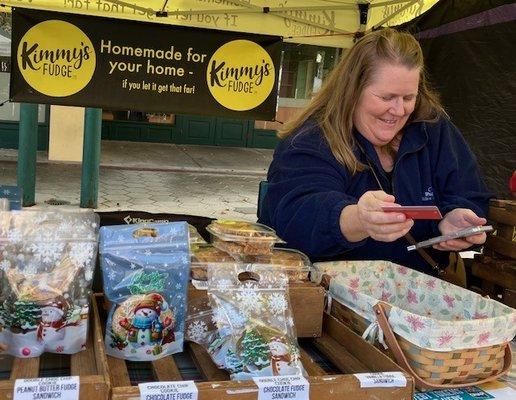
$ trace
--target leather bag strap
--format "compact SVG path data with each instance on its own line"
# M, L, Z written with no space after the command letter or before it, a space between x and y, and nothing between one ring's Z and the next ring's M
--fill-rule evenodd
M431 257L429 253L422 248L417 248L417 250L420 255L432 268L434 270L440 275L445 275L445 270L441 268L437 262ZM383 191L385 191L374 169L370 163L366 156L367 163L379 187ZM415 245L417 242L410 233L403 235L407 241L410 245Z

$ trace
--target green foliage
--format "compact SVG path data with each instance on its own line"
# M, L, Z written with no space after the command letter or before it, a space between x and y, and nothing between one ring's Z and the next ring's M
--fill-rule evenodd
M134 276L131 285L129 285L129 290L132 295L145 294L153 292L164 292L165 280L166 276L156 271L149 274L145 274L144 271L138 271Z
M32 330L36 329L41 319L41 310L37 303L28 301L16 301L13 303L6 299L0 308L0 317L6 327L23 330Z
M225 362L226 368L232 373L237 373L242 372L243 368L243 364L241 359L232 349L228 349L227 354L226 352Z
M254 329L246 331L241 342L242 351L241 354L243 363L248 370L261 369L270 364L270 350L268 345L262 335L261 335Z
M119 335L113 332L111 332L111 341L112 341L110 345L112 348L116 348L120 350L123 350L128 344L126 338Z

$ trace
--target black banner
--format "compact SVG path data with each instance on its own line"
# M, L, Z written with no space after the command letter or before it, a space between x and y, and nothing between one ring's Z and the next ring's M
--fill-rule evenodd
M169 112L179 114L195 114L267 120L274 120L276 109L281 52L281 38L276 36L259 35L193 28L26 9L13 9L12 56L10 95L12 101L152 112Z

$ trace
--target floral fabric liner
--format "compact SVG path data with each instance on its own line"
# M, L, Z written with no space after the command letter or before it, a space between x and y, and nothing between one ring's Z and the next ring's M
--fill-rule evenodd
M491 346L511 341L516 333L516 310L497 302L455 285L396 264L385 261L340 261L314 264L317 271L316 277L326 273L332 276L329 291L331 296L363 317L372 322L376 321L373 307L379 300L392 305L388 319L394 332L417 346L434 351L446 351Z

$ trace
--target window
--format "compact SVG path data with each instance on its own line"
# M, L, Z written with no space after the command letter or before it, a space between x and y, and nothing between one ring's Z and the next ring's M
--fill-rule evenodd
M295 99L310 99L311 95L319 90L321 85L328 73L333 67L338 56L340 49L300 44L285 43L284 47L279 96L280 98Z
M175 115L170 113L164 113L160 112L154 113L148 113L137 111L123 111L107 110L103 110L102 119L106 121L120 121L143 122L161 124L169 124L174 125L175 121Z

